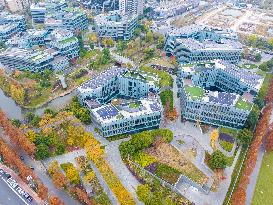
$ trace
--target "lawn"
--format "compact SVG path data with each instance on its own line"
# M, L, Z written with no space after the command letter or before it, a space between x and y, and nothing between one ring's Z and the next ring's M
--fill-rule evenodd
M250 111L252 107L252 104L246 101L244 101L244 100L240 98L237 102L235 106L236 108Z
M252 205L272 205L273 197L272 187L273 181L273 153L269 153L264 155L262 163L259 174L252 201Z
M185 86L185 90L192 100L197 100L203 97L204 96L204 92L203 88L195 86Z

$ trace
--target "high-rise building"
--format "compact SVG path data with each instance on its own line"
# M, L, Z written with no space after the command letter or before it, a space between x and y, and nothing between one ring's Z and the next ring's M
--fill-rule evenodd
M128 14L127 15L133 14L138 15L139 15L143 14L143 10L144 6L143 0L119 0L119 10L122 15Z

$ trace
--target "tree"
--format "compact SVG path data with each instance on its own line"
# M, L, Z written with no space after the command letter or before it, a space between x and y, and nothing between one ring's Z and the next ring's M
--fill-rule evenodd
M65 205L58 197L54 196L50 196L49 199L49 205Z
M104 47L113 47L114 46L114 42L112 38L106 37L108 38L103 38L102 43Z
M45 144L39 144L37 147L37 152L36 150L35 156L38 160L42 160L47 158L50 157L49 147Z
M98 41L98 38L96 33L91 33L88 35L89 43L95 43L95 45Z
M88 159L95 161L99 160L102 156L103 154L103 150L102 150L100 145L98 141L97 142L94 138L90 138L86 141L85 145L85 149L87 154Z
M36 134L34 130L28 130L26 134L25 134L28 139L32 142L35 142L36 138Z
M245 124L245 128L250 129L248 130L253 130L258 120L260 113L259 107L256 105L254 105L247 119Z
M69 163L69 164L65 169L66 176L69 181L74 185L76 185L80 183L80 177L78 172L74 166L72 165L74 164Z
M256 62L260 62L262 58L261 54L259 53L255 55L255 60Z
M58 189L65 188L67 185L67 180L63 173L60 171L56 171L58 172L53 173L51 176L54 186Z
M227 160L225 156L221 151L217 150L212 153L211 158L209 162L211 168L214 169L224 169L227 165Z
M238 140L240 144L246 147L247 146L251 143L253 136L253 135L252 131L249 130L244 128L244 129L240 131L237 137Z
M251 46L256 47L257 41L258 39L256 35L250 35L248 39L248 41Z
M89 173L88 171L84 177L84 181L88 183L92 182L92 181L95 177L96 176L94 172L93 171L89 171Z
M273 49L273 38L270 38L268 41L268 43L270 47L270 49Z
M148 31L146 35L145 41L149 43L152 43L153 41L153 33L150 31Z
M147 59L151 59L155 54L155 49L153 48L146 48L144 51L146 61Z

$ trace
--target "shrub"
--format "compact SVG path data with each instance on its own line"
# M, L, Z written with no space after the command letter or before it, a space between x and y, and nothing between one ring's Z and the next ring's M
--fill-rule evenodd
M78 172L72 163L65 163L60 165L61 167L64 171L66 175L66 176L70 182L74 185L76 185L80 183L80 177Z
M217 150L216 151L212 153L209 163L210 167L213 169L224 169L227 165L227 160L225 156L221 151Z

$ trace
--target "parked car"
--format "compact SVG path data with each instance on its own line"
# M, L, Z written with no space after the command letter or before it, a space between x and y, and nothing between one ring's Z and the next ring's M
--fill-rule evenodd
M5 173L5 175L7 178L7 179L11 178L11 175L9 173Z
M22 156L19 157L21 158L19 159L24 160L24 157Z
M7 181L7 182L14 190L18 185L18 184L16 180L12 178L9 178Z

